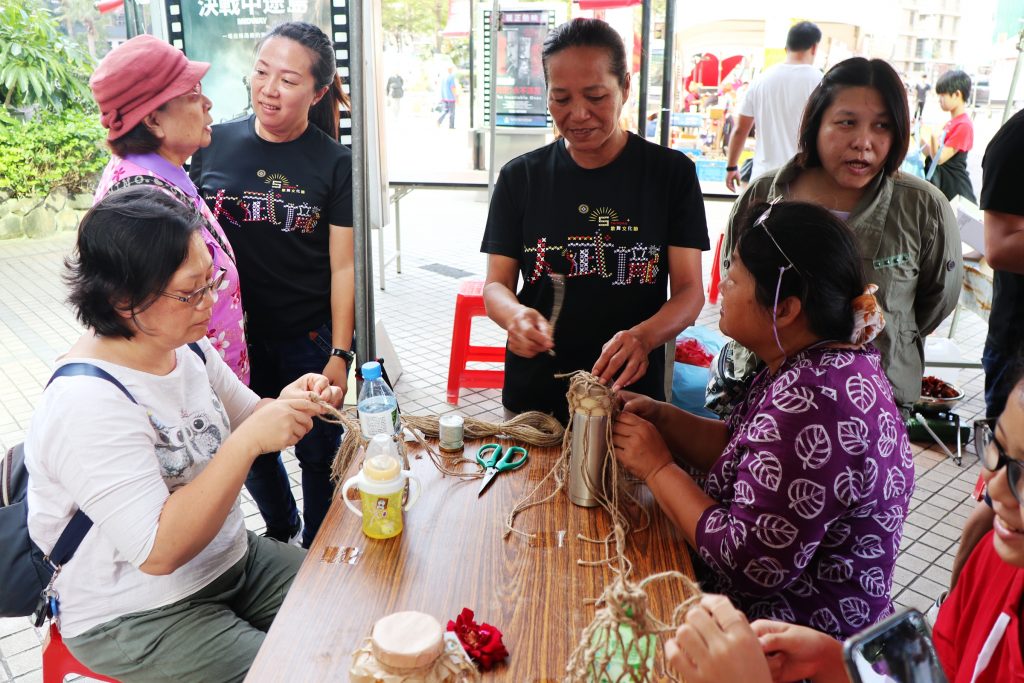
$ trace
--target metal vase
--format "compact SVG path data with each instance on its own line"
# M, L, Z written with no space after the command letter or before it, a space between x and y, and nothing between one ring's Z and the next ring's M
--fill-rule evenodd
M570 499L574 504L584 507L594 507L598 505L598 494L604 494L603 470L604 462L607 455L607 442L606 435L608 415L589 415L579 412L574 412L571 423L572 435L569 465L569 475L568 490Z

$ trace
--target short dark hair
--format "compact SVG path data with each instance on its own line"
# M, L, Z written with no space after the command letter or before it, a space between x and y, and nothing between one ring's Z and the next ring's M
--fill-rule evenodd
M136 125L130 131L116 139L107 141L108 146L116 157L124 158L130 154L140 155L155 152L161 147L161 141L149 129L143 120ZM165 105L163 105L156 110L163 110Z
M548 82L548 66L550 58L562 50L574 47L593 47L607 50L610 62L610 71L618 80L620 87L626 87L627 74L625 46L620 35L608 24L600 19L576 18L558 26L548 33L542 48L542 60L545 82Z
M256 47L256 54L268 39L278 37L286 38L298 43L307 49L313 57L312 74L316 90L328 86L328 91L310 110L308 120L335 140L339 140L340 124L340 107L350 109L350 101L342 86L342 81L337 69L336 56L333 41L317 26L309 22L293 21L280 24L263 36Z
M879 93L889 113L893 140L883 168L885 175L892 175L898 170L906 154L910 139L910 115L907 103L906 90L901 79L894 69L884 60L855 57L840 62L830 69L810 96L802 117L798 141L797 165L803 169L822 166L817 147L817 139L824 113L834 101L839 91L848 87L872 87Z
M969 100L972 86L972 82L968 74L961 70L950 70L943 74L937 81L935 87L936 94L952 94L960 90L964 101Z
M853 300L864 292L865 283L860 254L853 234L843 221L826 209L816 204L792 201L780 201L773 206L765 202L752 205L737 224L736 252L755 282L755 297L760 305L770 310L773 306L781 269L793 265L782 273L778 300L793 296L800 300L811 331L821 339L848 341L853 333ZM771 213L761 226L754 224L770 207Z
M75 250L65 261L65 281L70 290L68 300L81 323L101 336L131 338L135 334L123 317L124 310L140 312L153 303L187 257L193 236L203 224L203 219L195 208L178 201L156 187L138 186L115 191L105 196L88 212L80 223Z
M810 49L819 43L822 37L822 33L818 26L811 22L807 21L801 21L791 27L787 33L786 49L790 51L799 52L805 51Z

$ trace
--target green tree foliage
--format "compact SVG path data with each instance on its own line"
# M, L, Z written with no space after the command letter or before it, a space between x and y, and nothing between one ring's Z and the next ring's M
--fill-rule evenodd
M63 186L71 193L92 191L98 173L102 170L109 156L102 143L105 133L99 122L98 112L71 106L60 111L45 110L29 121L23 122L0 115L0 190L4 190L16 197L48 194L54 187Z
M103 56L101 53L104 49L106 28L111 24L111 14L102 15L96 7L94 0L60 0L59 18L64 24L67 35L73 38L80 39L84 37L87 49L92 60L96 60ZM75 33L84 30L84 36L80 36Z
M35 105L59 109L71 103L86 102L90 100L87 79L92 70L92 62L79 46L61 33L56 20L48 10L37 6L30 0L4 0L0 5L0 98L4 105L12 107L29 107Z
M448 0L384 0L382 7L382 27L387 41L392 45L401 46L412 44L417 38L429 37L432 43L436 43L435 49L440 51L440 33L444 28L448 10Z

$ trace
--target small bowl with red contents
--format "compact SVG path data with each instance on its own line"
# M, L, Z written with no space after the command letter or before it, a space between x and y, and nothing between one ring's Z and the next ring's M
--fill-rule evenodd
M947 412L953 409L964 397L964 392L957 387L934 376L924 376L922 380L921 396L914 405L914 411L928 413Z

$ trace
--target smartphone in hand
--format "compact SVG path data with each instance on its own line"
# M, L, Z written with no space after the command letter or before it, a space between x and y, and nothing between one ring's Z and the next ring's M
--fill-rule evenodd
M844 645L844 657L847 670L853 683L948 683L935 650L929 628L922 613L914 609L904 609L848 639Z

